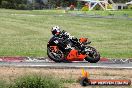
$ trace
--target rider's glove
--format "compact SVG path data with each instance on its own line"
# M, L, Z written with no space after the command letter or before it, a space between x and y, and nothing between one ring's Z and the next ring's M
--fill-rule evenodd
M63 33L68 36L69 36L71 35L67 32Z
M67 35L69 39L73 39L74 37L75 36L71 36L68 32L65 32L65 35Z
M69 36L69 39L73 39L75 37L73 36Z

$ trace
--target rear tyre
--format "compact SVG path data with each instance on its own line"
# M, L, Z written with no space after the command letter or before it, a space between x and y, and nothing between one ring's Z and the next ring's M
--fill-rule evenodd
M49 49L51 48L47 48L47 54L50 59L56 62L63 62L64 60L64 55L62 51L60 50L56 51L58 52L53 52Z
M91 63L96 63L100 60L100 56L99 52L96 52L98 51L94 48L90 46L86 47L86 49L89 50L85 53L89 56L85 57L85 60Z

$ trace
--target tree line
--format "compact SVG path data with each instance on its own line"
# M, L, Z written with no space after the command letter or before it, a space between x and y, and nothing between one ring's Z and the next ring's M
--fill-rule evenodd
M42 0L0 0L0 8L13 9L24 9L22 10L29 9L47 9L56 8L58 6L66 7L67 6L72 2L75 2L75 0L47 0L47 2L45 2Z
M45 3L45 2L42 1L44 0L0 0L0 8L13 9L23 9L21 10L30 9L47 9L56 8L57 6L61 7L65 7L70 6L70 4L78 5L77 4L77 0L47 0L49 1ZM115 2L119 2L122 3L120 2L126 3L124 2L132 1L130 0L112 0Z
M114 2L117 3L115 2L121 3L125 3L130 1L132 0L113 0L113 2Z
M43 7L48 5L42 2L44 1L40 0L0 0L0 8L13 9L23 9L21 10L30 9L40 9L45 8Z

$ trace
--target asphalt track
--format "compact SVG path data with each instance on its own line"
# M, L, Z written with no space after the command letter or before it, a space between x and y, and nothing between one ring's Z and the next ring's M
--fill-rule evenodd
M121 64L109 63L92 63L94 64L90 63L80 63L76 62L72 63L61 63L47 62L0 62L0 66L3 67L4 66L9 67L13 67L11 66L16 67L29 67L38 68L36 67L43 68L110 68L113 69L111 68L116 69L132 69L132 64L128 63Z
M97 63L89 63L85 61L80 62L64 63L56 63L52 61L51 61L48 59L42 59L28 58L24 59L18 58L17 59L11 58L8 59L4 58L5 59L1 59L0 63L0 67L24 67L39 68L61 68L59 69L66 68L97 68L112 69L132 69L132 59L114 59L102 60Z

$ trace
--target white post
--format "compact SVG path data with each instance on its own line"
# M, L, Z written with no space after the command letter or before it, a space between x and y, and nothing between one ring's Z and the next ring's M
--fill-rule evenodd
M102 10L105 10L104 6L99 2L98 4L104 9Z
M97 2L93 3L95 4L89 9L91 10L99 3Z
M91 0L89 3L89 10L91 10Z
M121 5L121 10L123 10L123 5Z
M107 11L108 7L107 9L108 5L108 0L105 0L105 8Z
M98 3L99 5L103 10L107 10L108 4L108 0L89 0L89 10L92 10ZM92 4L93 4L93 5L92 6ZM102 5L103 4L105 5Z

